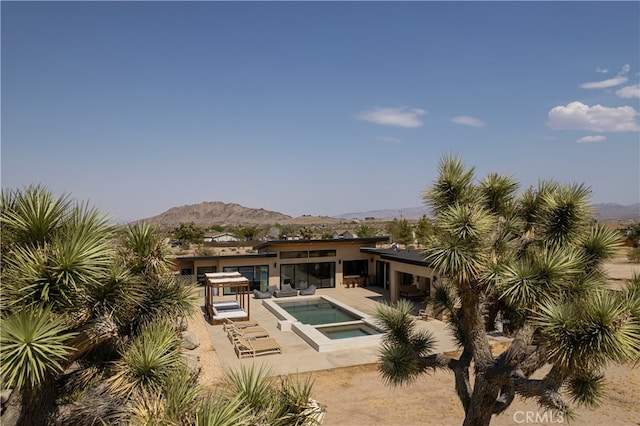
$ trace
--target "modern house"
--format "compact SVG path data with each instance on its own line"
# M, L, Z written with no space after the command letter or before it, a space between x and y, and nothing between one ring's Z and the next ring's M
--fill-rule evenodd
M344 238L317 240L272 240L260 243L253 247L254 253L205 256L177 257L176 266L179 275L195 275L200 283L204 283L205 273L220 272L238 272L249 280L252 288L264 291L271 285L291 284L295 288L301 290L313 285L317 288L333 288L352 285L369 286L376 286L389 290L392 302L400 297L427 296L432 292L432 285L438 278L424 261L420 252L394 248L382 248L388 241L388 237L372 237L368 238Z

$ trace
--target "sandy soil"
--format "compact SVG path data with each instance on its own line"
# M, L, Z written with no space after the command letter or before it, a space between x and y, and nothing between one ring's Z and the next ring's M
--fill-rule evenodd
M379 375L376 365L365 365L328 371L316 372L311 375L314 380L313 395L326 409L324 424L340 426L401 425L405 426L420 425L460 425L465 415L454 390L452 374L441 371L422 376L412 385L400 387L391 387L384 384ZM593 410L577 407L578 418L571 424L578 425L640 425L640 370L613 366L606 371L608 390L606 400L602 406ZM516 400L504 414L493 418L492 425L511 425L526 424L527 411L533 420L537 412L541 421L546 413L538 408L534 401ZM538 424L559 424L568 422L547 413L547 421L528 422Z

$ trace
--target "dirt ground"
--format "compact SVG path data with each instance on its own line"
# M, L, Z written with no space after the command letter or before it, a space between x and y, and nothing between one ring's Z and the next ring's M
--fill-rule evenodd
M461 425L465 414L453 388L453 374L441 371L422 376L412 385L400 387L390 387L384 384L379 375L376 365L364 365L327 371L315 372L310 375L314 378L313 397L326 408L324 425L345 426L400 425L404 426L423 425ZM607 371L607 396L603 405L593 410L582 408L575 409L578 416L571 424L578 425L640 425L640 368L611 367ZM494 417L491 425L546 424L562 424L568 421L539 410L535 402L516 399L504 414ZM532 421L527 422L527 414Z

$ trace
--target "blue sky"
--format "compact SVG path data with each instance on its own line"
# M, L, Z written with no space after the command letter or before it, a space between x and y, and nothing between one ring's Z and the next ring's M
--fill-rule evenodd
M334 215L348 212L420 206L422 192L435 180L439 159L445 154L457 154L482 177L491 172L511 173L525 188L543 179L584 183L593 188L592 202L638 203L640 199L640 84L640 2L581 2L401 2L258 2L2 2L2 188L18 188L37 182L91 203L118 220L132 220L159 214L171 207L210 201L232 202L294 215Z

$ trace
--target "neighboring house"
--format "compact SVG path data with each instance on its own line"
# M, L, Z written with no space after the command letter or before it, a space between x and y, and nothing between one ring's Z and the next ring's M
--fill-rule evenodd
M204 243L221 242L234 242L239 240L234 234L227 232L221 233L208 233L204 235Z
M388 243L388 237L371 237L369 238L341 238L326 240L273 240L260 243L252 247L257 253L209 256L179 257L175 259L176 268L180 275L194 275L194 279L204 280L204 273L217 272L239 272L251 282L251 289L258 289L264 291L271 285L291 284L295 289L304 289L311 285L320 288L334 288L356 282L360 285L377 286L389 290L392 301L396 301L407 286L414 286L428 296L433 292L432 286L436 279L434 271L425 264L422 253L417 251L379 248L378 245Z
M357 234L351 232L347 230L343 231L334 231L331 236L335 239L347 239L358 238Z

